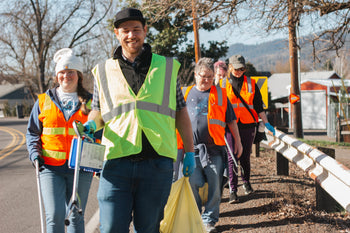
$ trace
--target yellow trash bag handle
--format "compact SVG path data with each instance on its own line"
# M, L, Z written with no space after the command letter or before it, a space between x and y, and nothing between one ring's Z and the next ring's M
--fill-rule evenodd
M204 226L190 185L188 177L183 177L172 184L170 194L166 205L164 211L164 218L160 224L160 233L207 233Z

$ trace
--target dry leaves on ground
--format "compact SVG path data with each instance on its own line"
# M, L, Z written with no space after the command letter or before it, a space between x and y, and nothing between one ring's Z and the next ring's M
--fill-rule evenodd
M227 188L224 191L220 208L220 219L216 226L218 232L316 232L320 233L327 232L350 232L350 214L344 211L329 213L322 211L316 210L316 191L314 182L304 171L293 164L289 162L289 176L277 176L275 157L272 150L265 149L265 151L261 152L259 157L251 156L251 183L255 192L248 196L244 195L240 185L238 193L241 202L234 204L228 204L229 192Z

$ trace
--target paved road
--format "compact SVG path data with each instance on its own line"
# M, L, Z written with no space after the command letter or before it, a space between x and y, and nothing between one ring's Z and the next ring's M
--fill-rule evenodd
M25 132L28 119L6 118L0 118L0 207L0 233L36 233L40 232L40 218L36 183L35 170L29 161L25 143ZM98 207L96 196L98 184L98 180L94 178L90 192L85 218L87 224L97 211Z

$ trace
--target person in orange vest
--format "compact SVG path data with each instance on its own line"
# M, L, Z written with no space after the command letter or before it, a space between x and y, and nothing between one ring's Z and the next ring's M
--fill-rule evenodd
M184 147L182 139L178 130L176 130L177 144L177 158L175 162L173 164L173 182L175 182L179 179L183 177L184 176L180 173L183 169L183 161L185 150L184 152Z
M214 68L212 59L203 57L199 60L195 67L195 85L183 88L184 95L191 121L195 151L196 166L192 175L189 179L191 186L197 205L202 216L202 220L208 232L215 232L215 225L219 218L219 210L221 199L221 192L223 173L225 165L226 156L225 137L224 138L226 125L235 139L234 150L239 157L242 151L242 147L234 112L226 94L226 90L214 85L213 86L214 76ZM202 201L199 194L199 188L203 186L206 181L208 184L208 199L204 207L204 211L202 213Z
M32 109L27 127L26 140L30 160L34 163L37 160L41 169L39 174L41 185L41 190L46 216L46 232L51 233L65 232L65 221L67 206L72 195L74 175L74 169L69 169L68 165L69 153L72 139L75 134L72 123L76 120L85 123L88 118L90 100L92 96L82 85L83 77L83 64L80 58L76 57L71 49L65 48L55 52L54 61L56 62L55 73L56 71L55 81L58 85L42 94L40 94ZM80 200L80 205L84 214L93 173L89 172L80 171L78 193ZM70 223L67 227L67 232L84 232L84 215L75 211L69 216Z
M259 116L268 130L275 134L275 130L268 121L265 113L263 109L263 104L260 91L254 80L244 74L246 70L245 58L241 55L235 55L229 58L229 62L228 77L227 77L220 81L220 86L226 89L228 97L232 105L237 118L237 123L243 148L243 152L240 158L234 153L235 160L239 160L241 168L241 175L243 182L243 189L247 195L253 192L250 181L250 173L251 169L250 162L250 155L252 146L256 132L256 126ZM229 203L233 203L238 201L237 191L238 185L238 177L236 174L237 168L231 156L228 156L229 172L229 180L230 196ZM232 146L233 139L229 132L226 135L229 146ZM246 103L245 106L239 97L239 94Z

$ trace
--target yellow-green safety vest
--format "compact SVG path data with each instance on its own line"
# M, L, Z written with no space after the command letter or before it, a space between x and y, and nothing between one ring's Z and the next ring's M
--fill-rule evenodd
M171 58L167 58L156 54L152 54L152 60L145 80L137 95L133 92L123 74L119 64L118 60L109 59L103 63L99 64L93 69L93 73L97 81L98 86L101 114L105 124L104 130L101 143L106 146L105 159L114 159L140 153L142 149L142 130L156 152L160 155L175 159L177 155L177 147L175 129L176 99L176 84L177 76L180 65L177 61Z

